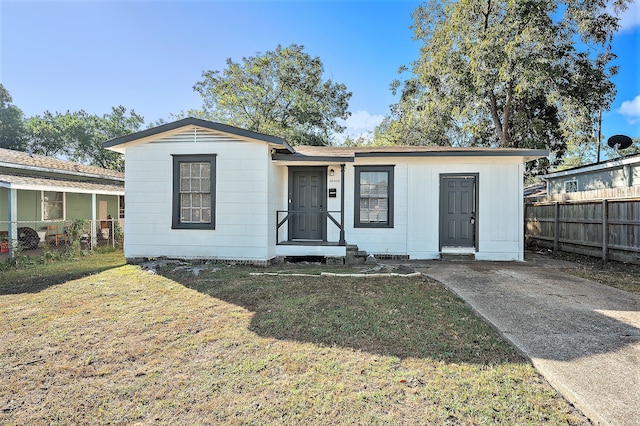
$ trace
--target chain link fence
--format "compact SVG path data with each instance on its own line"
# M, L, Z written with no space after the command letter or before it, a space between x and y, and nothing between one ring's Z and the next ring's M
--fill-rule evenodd
M77 244L81 250L92 250L98 247L121 247L123 239L122 227L119 220L110 218L102 220L87 220L81 219L45 221L0 221L0 254L9 253L13 246L23 252L35 250L48 246L62 247ZM13 229L11 238L9 231Z

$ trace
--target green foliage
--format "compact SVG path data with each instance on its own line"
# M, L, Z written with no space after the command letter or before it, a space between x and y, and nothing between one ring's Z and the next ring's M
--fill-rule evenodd
M24 150L26 147L26 140L24 131L23 114L19 108L12 104L12 98L9 93L1 83L0 86L0 148L19 150Z
M112 107L111 113L102 116L92 115L82 110L77 112L53 113L46 111L43 115L29 118L27 122L28 146L32 152L49 156L58 156L63 155L72 160L114 170L123 170L124 164L120 154L102 148L102 142L138 131L144 123L144 118L133 111L128 112L124 106Z
M392 106L392 114L375 130L378 143L424 145L481 146L549 149L555 162L559 162L564 155L567 141L580 145L590 141L600 108L608 109L616 91L610 79L618 70L608 65L615 57L609 50L612 37L618 27L618 19L605 9L605 3L599 1L555 0L538 1L528 0L429 0L413 12L415 39L422 41L421 56L413 64L410 78L392 83L391 90L401 92L400 102ZM535 165L533 172L545 171L550 163L544 160ZM579 51L576 42L578 38L587 43L584 51ZM617 0L613 7L624 8L628 0ZM410 70L405 67L401 67L400 74Z
M187 115L216 121L258 132L282 137L292 144L325 145L331 141L332 132L341 133L345 128L338 123L338 119L346 119L350 114L347 110L351 94L344 85L323 79L323 65L318 57L312 57L304 51L304 46L292 44L283 48L279 44L275 50L249 57L243 57L241 62L235 62L229 57L226 62L227 66L224 71L207 71L203 73L203 79L195 84L194 89L202 96L203 106L201 111L188 111Z

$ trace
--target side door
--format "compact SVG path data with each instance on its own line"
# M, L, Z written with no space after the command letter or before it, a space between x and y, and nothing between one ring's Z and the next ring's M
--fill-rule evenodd
M477 223L477 175L440 175L440 247L476 247Z

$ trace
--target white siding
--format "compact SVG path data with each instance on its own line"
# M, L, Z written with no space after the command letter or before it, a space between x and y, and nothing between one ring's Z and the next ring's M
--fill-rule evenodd
M127 258L164 256L186 258L213 258L259 260L266 260L269 255L269 195L269 186L274 176L270 168L270 151L268 143L238 140L210 131L189 129L164 138L127 148L126 155L126 194L127 220L125 226L125 254ZM215 230L197 230L171 229L172 217L172 190L173 154L216 154L216 177Z
M212 258L263 261L292 252L301 255L319 253L327 248L304 248L310 253L300 253L301 247L276 246L276 241L287 240L287 225L283 225L276 239L276 210L288 210L288 166L272 162L269 144L261 141L244 140L208 130L189 128L126 148L126 193L125 254L127 258L166 256L184 258ZM522 158L512 157L357 157L355 162L345 164L345 193L341 194L340 164L321 164L327 167L327 189L336 188L337 198L328 198L327 208L331 211L340 211L340 200L344 196L345 237L348 244L357 244L361 249L373 254L406 255L413 259L434 259L439 257L440 174L449 173L478 174L477 247L476 258L483 260L523 260L522 173ZM172 215L173 156L177 154L216 154L216 179L215 230L197 230L171 229ZM361 165L394 165L394 228L355 228L354 223L354 166ZM340 230L329 220L327 226L327 241L338 242ZM334 248L335 253L344 253L344 248ZM334 169L334 176L330 176L329 169ZM338 221L340 213L333 213Z
M370 159L355 164L395 164L394 227L377 229L353 228L354 186L353 167L348 167L346 191L348 200L345 205L347 219L347 242L358 246L370 253L408 255L413 259L435 259L439 257L439 214L440 174L461 173L478 174L478 203L477 221L478 229L476 258L484 260L523 260L522 231L523 227L522 210L522 166L517 159L493 158L466 158L462 157L440 158L415 158L391 157L387 161L376 159L375 163Z

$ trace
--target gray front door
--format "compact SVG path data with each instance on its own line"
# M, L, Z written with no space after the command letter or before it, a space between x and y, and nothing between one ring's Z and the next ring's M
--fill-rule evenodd
M313 167L305 168L291 167L289 170L289 209L292 213L289 223L289 240L326 240L325 225L326 221L323 212L324 207L326 203L325 197L326 168L320 167Z
M477 196L476 192L477 184L477 175L441 175L440 180L440 247L476 247L476 212Z

